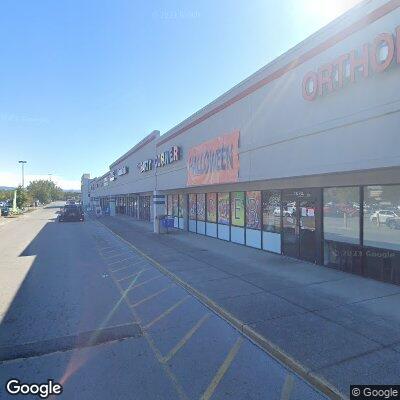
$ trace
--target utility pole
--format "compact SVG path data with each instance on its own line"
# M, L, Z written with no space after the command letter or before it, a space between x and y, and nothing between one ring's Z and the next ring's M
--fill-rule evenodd
M28 162L24 160L20 160L19 163L21 164L22 170L22 188L24 188L24 164L25 164Z

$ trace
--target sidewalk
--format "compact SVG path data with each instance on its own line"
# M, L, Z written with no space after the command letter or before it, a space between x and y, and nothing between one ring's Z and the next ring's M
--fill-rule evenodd
M153 235L151 224L134 220L128 217L101 217L99 221L153 259L162 267L190 288L215 310L235 325L256 342L278 358L302 370L313 379L324 381L348 397L350 384L400 384L400 286L383 283L345 273L211 238L176 230L169 234Z

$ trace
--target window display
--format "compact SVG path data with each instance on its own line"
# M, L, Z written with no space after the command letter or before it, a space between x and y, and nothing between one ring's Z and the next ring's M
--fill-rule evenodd
M205 221L205 199L206 195L203 193L201 194L197 194L197 220L200 221Z
M213 222L213 223L217 222L217 193L208 193L207 196L207 221L209 222Z
M229 225L230 223L230 208L229 193L218 193L218 223L220 224Z
M196 194L189 194L189 219L194 220L196 220Z
M275 233L281 233L281 195L280 191L268 190L270 191L262 191L262 197L263 231Z
M244 227L244 223L245 213L244 203L245 199L244 192L232 192L231 195L231 224L235 226L242 227Z
M252 229L261 230L261 191L250 191L246 193L246 227Z

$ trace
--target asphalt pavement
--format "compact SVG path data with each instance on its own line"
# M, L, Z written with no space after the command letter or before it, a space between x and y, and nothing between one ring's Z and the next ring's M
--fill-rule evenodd
M338 398L349 398L350 386L358 384L392 385L400 383L400 286L385 283L232 243L180 230L173 230L168 234L154 235L151 224L125 216L98 218L100 222L150 259L162 271L242 332L260 346L331 397Z
M40 398L36 396L9 395L5 389L6 382L13 377L24 383L42 383L50 379L63 385L63 393L50 398L71 399L272 399L283 400L327 398L292 370L261 349L219 315L156 266L152 260L95 220L88 219L84 222L59 223L56 219L59 205L53 204L0 227L0 398ZM180 263L184 269L198 266L195 259ZM181 261L168 251L167 257L176 258L176 266ZM187 278L197 281L196 274ZM214 271L216 279L222 276Z

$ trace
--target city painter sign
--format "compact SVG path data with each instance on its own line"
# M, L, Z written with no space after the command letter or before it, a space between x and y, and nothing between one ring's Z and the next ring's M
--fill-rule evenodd
M187 186L215 184L238 182L239 166L239 156L238 152L239 140L239 130L229 134L223 135L203 143L190 149L188 153L187 164Z

